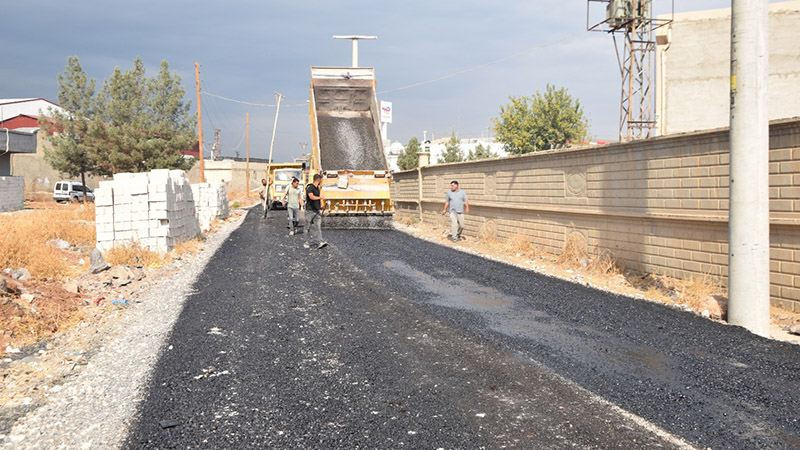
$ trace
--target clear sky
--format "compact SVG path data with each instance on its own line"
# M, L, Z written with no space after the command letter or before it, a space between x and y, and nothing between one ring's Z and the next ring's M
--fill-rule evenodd
M302 154L301 143L311 142L307 106L310 66L349 66L350 41L333 40L331 36L347 34L378 35L378 40L360 42L360 65L375 67L379 92L433 79L526 51L523 55L438 82L379 95L379 99L393 102L394 118L387 135L394 141L407 142L413 135L422 138L423 129L443 137L454 131L462 137L485 137L491 121L511 96L530 95L550 84L565 88L582 103L593 137L615 140L618 131L620 74L610 35L586 32L586 0L486 1L466 0L406 1L366 0L311 0L191 1L46 0L35 2L6 2L2 8L3 57L0 66L0 98L42 97L57 102L57 74L63 71L68 56L77 55L87 73L101 84L118 65L125 71L139 55L152 76L163 59L182 76L188 99L196 105L194 63L201 63L201 88L207 92L251 103L274 104L274 91L285 94L278 123L274 160L283 162ZM204 95L203 99L204 139L208 150L213 143L213 128L221 129L222 155L245 154L245 112L250 114L250 154L254 157L267 157L275 110L269 106L250 106ZM674 0L676 12L731 7L728 0ZM670 12L671 0L654 0L656 14Z

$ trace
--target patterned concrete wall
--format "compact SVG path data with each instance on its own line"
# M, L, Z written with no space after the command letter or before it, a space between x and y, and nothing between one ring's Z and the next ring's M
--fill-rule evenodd
M585 149L547 152L511 158L432 166L422 169L422 197L423 221L445 227L445 218L439 215L450 180L457 179L470 198L471 214L466 217L466 234L473 236L489 233L503 239L521 233L548 251L558 255L571 233L586 240L590 252L611 251L631 269L677 277L711 274L726 282L727 273L729 185L729 134L727 130L716 130ZM800 120L774 122L770 128L771 279L773 304L800 312ZM418 216L417 171L395 173L392 192L398 215Z
M24 180L22 177L8 176L0 176L0 211L14 211L23 209L24 185Z

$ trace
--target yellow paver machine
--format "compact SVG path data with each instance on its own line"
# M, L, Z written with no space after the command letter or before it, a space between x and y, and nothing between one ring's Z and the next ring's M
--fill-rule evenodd
M380 114L376 98L374 69L362 67L311 67L310 112L312 143L309 183L314 172L322 175L321 195L325 198L326 218L323 222L324 226L338 228L384 228L389 226L394 211L390 195L391 176L384 152L379 123Z

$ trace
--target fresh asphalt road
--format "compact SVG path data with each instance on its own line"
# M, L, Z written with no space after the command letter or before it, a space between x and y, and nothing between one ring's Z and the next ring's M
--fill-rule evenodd
M284 214L280 210L264 221L256 208L221 247L195 285L162 353L126 441L127 448L488 448L674 448L688 445L704 448L800 448L800 347L759 338L737 327L726 326L656 304L624 298L466 254L394 231L323 230L330 245L321 251L302 248L302 236L287 236Z

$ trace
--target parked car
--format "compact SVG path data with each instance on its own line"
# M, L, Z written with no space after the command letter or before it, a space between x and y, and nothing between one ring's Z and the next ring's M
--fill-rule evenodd
M91 189L78 182L66 181L60 181L55 184L53 196L54 200L58 202L64 202L68 201L77 202L83 202L84 190L85 190L87 201L94 201L95 197Z

